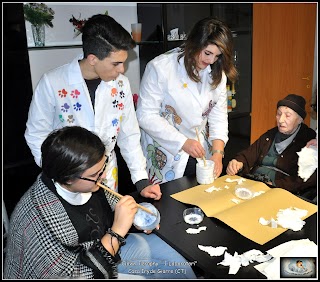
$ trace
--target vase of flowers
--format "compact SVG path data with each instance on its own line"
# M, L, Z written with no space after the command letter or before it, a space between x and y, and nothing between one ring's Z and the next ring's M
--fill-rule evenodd
M55 12L45 4L43 3L26 3L28 4L24 4L24 13L25 19L31 23L31 26L34 40L35 44L36 47L43 46L45 46L45 26L47 26L52 28L53 26L52 20L53 20Z

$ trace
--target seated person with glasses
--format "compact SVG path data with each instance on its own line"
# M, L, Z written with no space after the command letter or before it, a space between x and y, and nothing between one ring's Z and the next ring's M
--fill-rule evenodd
M298 174L298 154L307 142L315 138L316 132L302 122L306 116L305 106L306 102L303 97L295 94L290 94L277 103L277 107L276 118L277 126L269 130L262 135L252 144L246 149L238 153L229 163L226 170L228 175L232 175L239 174L249 178L264 182L272 187L277 187L285 189L294 194L301 195L312 189L316 188L317 182L317 176L316 172L305 182Z
M8 238L4 269L4 279L60 279L90 279L123 278L140 279L144 278L153 279L192 279L196 277L189 263L176 251L151 231L131 233L129 231L134 231L133 220L138 208L134 198L128 195L118 198L104 189L100 188L97 184L105 178L108 159L106 155L105 146L99 137L87 129L77 126L71 126L52 131L46 138L41 147L42 159L42 172L38 177L35 182L22 197L12 213Z

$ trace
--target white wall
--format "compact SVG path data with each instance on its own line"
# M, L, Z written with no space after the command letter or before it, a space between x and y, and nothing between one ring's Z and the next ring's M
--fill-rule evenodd
M104 3L78 3L76 4L59 2L45 3L55 11L53 23L54 28L46 27L46 46L81 45L81 34L74 39L74 26L69 21L73 14L74 18L86 19L95 14L102 13L103 15L107 9L108 14L121 24L127 31L131 33L131 23L137 22L137 7L136 3L125 2L123 3L112 2ZM55 48L43 49L29 48L29 55L32 83L34 90L42 74L49 70L69 62L76 56L82 53L82 48L80 46L75 48ZM139 49L137 45L132 51L129 51L125 74L130 79L132 93L138 93L140 84L139 53ZM34 47L34 45L30 23L26 21L26 27L28 47Z

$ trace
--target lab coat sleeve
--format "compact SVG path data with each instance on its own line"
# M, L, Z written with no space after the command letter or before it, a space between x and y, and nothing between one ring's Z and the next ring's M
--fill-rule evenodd
M219 97L217 102L210 113L208 118L209 128L209 135L208 139L211 143L214 140L219 139L224 141L225 146L229 140L228 135L228 121L227 104L227 100L226 83L227 79L224 73L220 84L218 85L217 90L219 94Z
M48 78L46 74L44 74L38 84L35 90L29 109L28 115L28 119L26 125L25 138L28 145L31 151L37 165L41 167L41 146L43 142L48 135L53 129L53 124L55 109L55 103L53 94L53 90L49 82Z
M170 70L167 74L168 70L161 70L161 68L157 69L152 61L147 66L140 85L140 95L138 99L137 112L137 116L140 127L144 130L157 142L173 155L176 155L181 149L188 138L183 134L181 133L164 118L160 115L162 103L166 94L166 91L164 85L168 82L165 80L170 79Z
M119 134L117 140L117 144L124 159L127 165L131 175L131 179L134 184L138 181L142 179L148 179L148 175L146 169L146 160L143 153L140 142L141 135L134 107L132 94L130 86L128 80L125 86L125 91L126 95L124 111L122 117L122 119ZM121 177L121 175L118 176Z

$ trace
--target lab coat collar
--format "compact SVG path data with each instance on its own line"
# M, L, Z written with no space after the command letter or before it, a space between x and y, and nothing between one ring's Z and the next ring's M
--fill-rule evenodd
M179 59L178 67L178 71L181 82L182 87L186 88L187 89L192 92L199 101L200 103L200 98L199 91L197 87L197 83L196 83L190 79L187 73L184 62L184 57L183 57ZM204 71L210 73L211 73L211 68L209 64Z
M68 67L67 72L68 81L69 85L82 83L84 81L81 70L78 60L82 60L83 58L83 54L80 54L70 63Z

